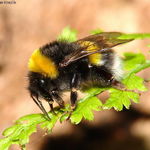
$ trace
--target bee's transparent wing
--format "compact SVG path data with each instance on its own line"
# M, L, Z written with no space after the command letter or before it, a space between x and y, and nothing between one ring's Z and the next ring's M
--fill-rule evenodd
M75 42L74 43L79 45L79 49L78 49L72 53L65 57L65 58L60 64L61 67L66 66L75 61L80 59L84 57L86 57L95 53L101 53L110 50L112 47L129 42L133 40L134 39L119 39L120 36L124 34L123 33L117 32L103 32L103 33L92 35L79 40Z

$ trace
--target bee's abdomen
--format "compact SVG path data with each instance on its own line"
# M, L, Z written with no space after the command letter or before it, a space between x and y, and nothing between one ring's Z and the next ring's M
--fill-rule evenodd
M86 81L84 83L83 81L83 86L89 87L93 86L104 87L111 86L111 82L115 79L116 81L120 81L122 79L123 75L122 61L120 57L112 50L108 51L110 52L101 53L102 56L100 62L101 60L101 64L97 65L93 65L91 64L89 68L89 72L87 73L88 77Z
M122 61L121 57L116 54L113 50L111 50L104 53L100 53L102 54L101 62L101 65L99 66L103 66L114 76L112 77L119 81L120 80L122 79L124 73L122 72L124 72L123 69Z

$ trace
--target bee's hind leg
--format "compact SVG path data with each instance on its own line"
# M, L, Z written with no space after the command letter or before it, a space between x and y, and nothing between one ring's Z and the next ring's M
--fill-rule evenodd
M135 90L127 89L127 88L124 84L119 81L117 81L117 80L113 78L111 81L111 86L116 89L123 91L132 92L136 92L134 93L140 94L139 91Z
M114 78L112 78L111 81L111 86L116 89L121 90L123 90L123 92L126 88L124 84Z

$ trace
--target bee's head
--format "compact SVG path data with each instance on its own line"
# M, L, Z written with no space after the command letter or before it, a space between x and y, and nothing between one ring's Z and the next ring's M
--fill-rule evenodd
M29 72L28 77L29 78L29 82L28 89L32 97L33 96L37 98L42 98L48 101L52 100L51 99L51 93L52 89L50 88L52 88L51 81L49 78L45 77L42 75L38 73L33 72Z
M29 74L28 75L29 80L29 84L28 88L30 92L31 96L34 96L43 98L48 101L52 100L51 99L51 94L54 86L52 84L52 80L56 79L59 73L58 70L57 66L53 60L52 59L41 52L41 49L38 49L34 51L31 56L28 63Z
M38 73L33 72L29 72L28 76L29 80L28 91L29 89L30 95L33 100L38 106L41 110L47 117L48 120L50 120L50 119L46 110L40 100L40 98L44 99L48 102L54 101L52 99L52 89L49 87L52 87L50 81L50 79Z

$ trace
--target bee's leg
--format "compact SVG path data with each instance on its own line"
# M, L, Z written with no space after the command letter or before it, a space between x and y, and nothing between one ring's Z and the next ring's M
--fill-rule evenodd
M69 115L67 119L68 121L70 119L72 112L76 107L76 103L78 95L77 93L77 89L75 88L77 88L78 80L77 74L74 74L71 80L70 85L71 91L70 95L71 107L71 112L70 110Z
M73 89L72 87L70 95L71 107L72 110L76 108L76 104L77 98L78 96L77 91L74 87Z
M135 92L135 93L139 94L141 93L137 90L126 89L128 88L126 87L125 86L125 85L119 81L115 80L117 79L112 78L111 83L112 87L119 90L124 91L131 92Z
M71 80L70 85L71 91L70 95L71 107L72 110L75 109L76 105L77 97L78 97L77 93L77 89L75 88L77 88L78 80L77 74L74 74Z
M126 89L125 85L122 84L124 83L122 83L114 78L115 77L112 77L111 82L111 86L119 90L123 90Z
M57 91L52 91L52 96L53 96L55 100L62 109L64 107L64 103L63 99L59 96Z
M54 114L56 114L53 107L54 100L52 99L48 101L47 101L50 107L50 111Z
M55 101L48 101L48 103L50 107L50 111L54 112L53 103Z

